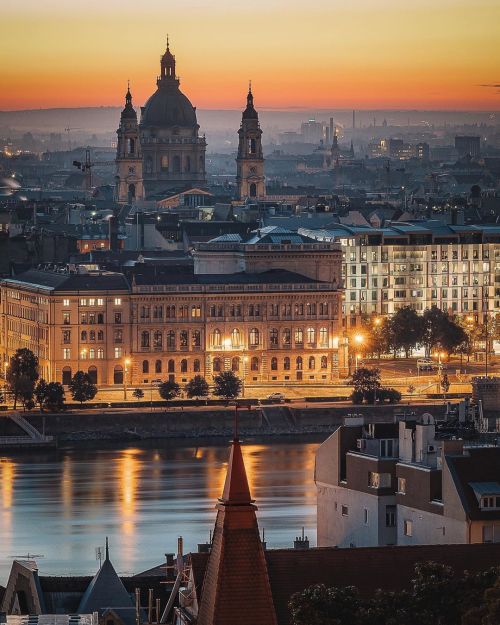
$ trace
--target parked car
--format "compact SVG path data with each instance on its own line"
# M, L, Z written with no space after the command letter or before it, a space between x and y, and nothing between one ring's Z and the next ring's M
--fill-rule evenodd
M435 362L428 358L417 359L417 368L421 371L432 371L438 369L439 364Z
M270 401L277 402L282 402L286 399L284 394L279 392L276 392L269 395L267 399Z

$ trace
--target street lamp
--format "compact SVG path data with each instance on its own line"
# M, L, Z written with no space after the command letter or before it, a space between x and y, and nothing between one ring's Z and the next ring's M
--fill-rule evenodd
M361 357L361 356L358 352L355 357L355 371L359 370L358 369L358 364Z
M124 373L124 377L123 381L124 387L124 399L126 402L127 398L127 374L129 370L130 360L129 358L126 358L124 362L125 366Z

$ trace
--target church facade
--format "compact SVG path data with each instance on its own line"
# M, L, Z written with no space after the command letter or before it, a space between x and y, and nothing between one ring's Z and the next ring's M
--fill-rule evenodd
M197 122L196 110L188 99L180 90L180 82L176 74L176 62L167 42L167 48L160 61L160 74L157 79L157 90L141 109L141 119L138 125L129 90L126 94L126 105L121 115L120 126L118 130L118 145L116 163L116 199L121 203L129 203L137 199L160 199L168 194L206 185L205 159L206 143L205 138L199 136L199 126Z
M239 139L238 152L236 161L237 165L237 175L236 182L238 195L238 199L243 200L250 198L263 198L265 194L264 162L262 146L262 131L259 123L258 114L254 107L252 90L250 86L247 98L247 104L246 108L243 112L241 125L238 131Z

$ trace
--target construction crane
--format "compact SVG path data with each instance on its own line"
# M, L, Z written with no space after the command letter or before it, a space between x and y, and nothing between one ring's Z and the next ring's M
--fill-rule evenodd
M97 165L114 165L115 161L91 161L91 152L89 146L85 151L85 162L74 160L73 165L82 171L85 175L85 188L90 191L92 188L92 168Z
M33 560L38 558L42 558L45 556L41 554L32 554L28 553L24 555L12 555L8 557L19 560Z

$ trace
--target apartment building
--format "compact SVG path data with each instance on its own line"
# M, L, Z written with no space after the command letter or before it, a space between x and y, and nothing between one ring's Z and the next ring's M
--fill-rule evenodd
M424 414L421 418L392 424L342 426L318 448L316 457L315 478L317 492L318 546L365 546L500 542L500 447L475 446L460 440L445 438L438 432L432 415Z
M453 314L471 316L480 321L485 313L500 314L500 226L482 225L457 226L444 224L439 221L432 220L424 222L394 222L383 228L358 227L339 224L333 229L314 230L302 228L298 232L319 241L340 243L342 250L342 279L346 294L342 311L345 328L351 328L360 324L363 316L390 315L407 305L420 312L434 305Z
M347 373L347 346L341 336L340 252L337 245L311 243L301 268L298 262L306 244L296 235L299 244L291 245L289 232L275 235L272 251L269 243L263 243L260 250L238 250L239 261L231 273L227 265L215 271L221 257L219 243L204 246L202 262L198 257L194 267L139 264L125 275L82 266L31 270L1 283L2 319L1 345L4 364L18 348L27 347L39 357L42 377L67 384L77 370L87 371L98 386L147 385L156 380L169 378L183 384L197 374L209 377L225 370L233 370L248 384L327 384ZM326 249L330 262L322 263ZM260 233L258 241L270 233Z

